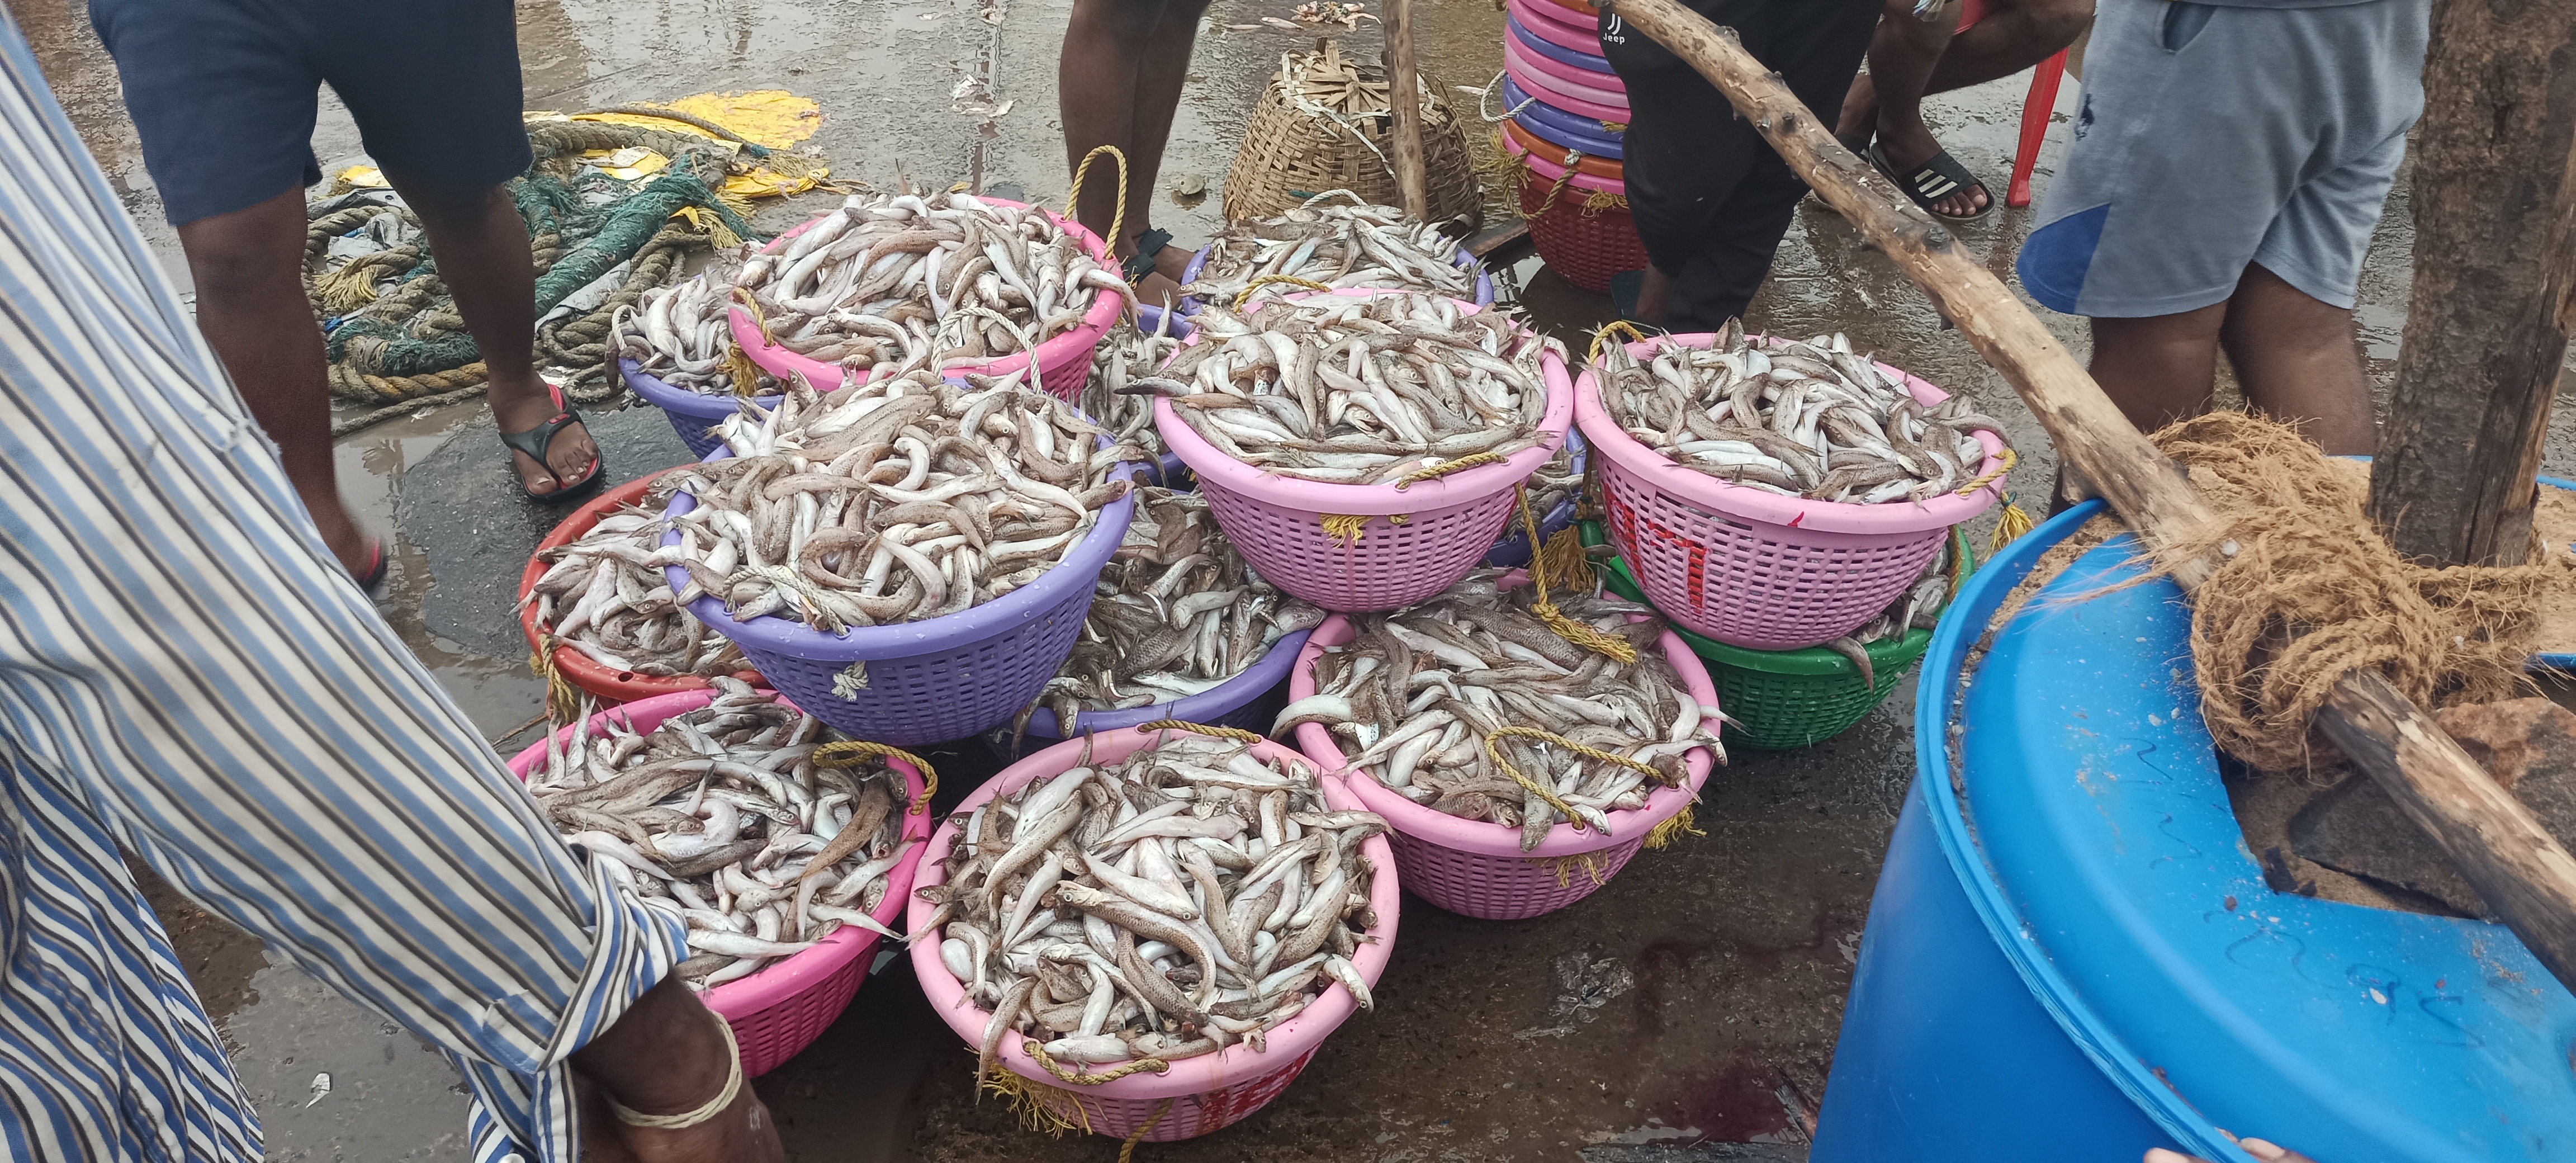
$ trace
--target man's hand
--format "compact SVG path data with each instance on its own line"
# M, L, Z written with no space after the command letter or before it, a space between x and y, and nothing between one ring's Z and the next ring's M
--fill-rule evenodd
M2248 1154L2264 1163L2316 1163L2308 1157L2259 1138L2243 1138L2236 1140L2238 1146ZM2162 1148L2147 1151L2143 1163L2207 1163L2207 1161Z
M746 1078L731 1104L704 1123L676 1130L624 1125L610 1108L608 1100L645 1115L674 1115L694 1110L721 1094L735 1067L733 1048L716 1017L674 976L638 998L625 1015L571 1057L582 1117L584 1153L591 1163L781 1163L784 1151L772 1119Z

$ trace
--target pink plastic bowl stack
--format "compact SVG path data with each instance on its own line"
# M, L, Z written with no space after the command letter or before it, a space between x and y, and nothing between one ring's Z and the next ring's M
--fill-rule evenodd
M1035 352L1042 389L1069 402L1077 397L1088 376L1095 348L1124 308L1124 297L1102 290L1080 324L1041 342ZM823 363L769 342L747 310L738 303L729 309L729 324L735 341L755 364L784 381L791 373L801 373L818 392L838 387L846 372L839 365ZM953 379L970 373L999 376L1028 369L1031 353L1022 352L981 364L945 366L937 370ZM1105 243L1076 222L1052 211L1043 211L1113 273L1119 267ZM765 249L775 250L814 224L809 220L772 241ZM997 206L1020 208L1027 204L985 196L982 201ZM846 373L865 380L865 373Z
M815 1040L846 1008L864 979L880 934L854 925L844 925L813 947L746 976L702 992L700 999L733 1028L745 1074L756 1077L778 1067ZM871 918L889 927L911 898L914 879L930 829L930 815L925 811L906 814L903 838L911 847L888 875L887 893ZM592 717L592 731L614 721L648 732L667 718L704 707L713 700L714 691L698 688L617 706ZM546 763L546 744L542 739L510 760L510 771L523 779ZM922 804L926 785L921 771L902 760L887 759L888 766L904 778L909 801ZM568 726L558 731L558 743L569 744L574 728Z
M1949 529L1978 515L2000 498L2000 443L1991 432L1976 433L1988 452L1979 474L1990 479L1976 490L1941 494L1921 503L1898 501L1871 505L1805 500L1729 483L1671 461L1627 434L1605 411L1595 370L1588 366L1576 384L1576 415L1601 483L1605 521L1615 546L1656 608L1696 633L1726 644L1762 651L1795 650L1830 642L1862 626L1905 592L1940 549ZM1628 350L1643 360L1662 342L1705 348L1714 337L1704 332L1630 343ZM1880 363L1927 407L1948 397L1928 382Z
M1385 787L1365 772L1351 772L1342 779L1352 796L1390 822L1393 851L1406 888L1444 910L1482 919L1513 920L1537 916L1569 906L1601 888L1639 852L1650 831L1691 804L1714 766L1714 756L1703 748L1688 754L1686 786L1657 790L1640 810L1611 813L1611 835L1559 823L1534 851L1521 850L1519 829L1453 816L1415 802ZM1348 643L1356 635L1350 619L1337 614L1316 629L1301 653L1291 678L1290 701L1315 694L1314 664L1326 648ZM1661 648L1682 677L1687 692L1705 707L1717 707L1718 696L1703 664L1678 636L1668 631L1662 635ZM1324 772L1341 770L1348 761L1324 725L1306 722L1296 728L1299 746ZM1522 584L1525 574L1505 576L1505 585Z
M1280 477L1234 459L1210 444L1176 414L1167 399L1155 400L1156 426L1167 447L1192 469L1218 523L1252 566L1280 589L1330 610L1360 612L1399 609L1444 591L1479 565L1515 512L1515 487L1556 453L1571 425L1572 391L1563 362L1551 353L1543 361L1548 399L1541 441L1502 460L1408 486L1323 483ZM1355 542L1334 532L1325 519L1330 516L1366 518ZM1356 290L1337 293L1361 298L1383 292Z
M1052 1075L1021 1047L1022 1035L1005 1036L998 1064L1028 1083L1029 1093L1057 1115L1096 1134L1127 1140L1143 1129L1142 1141L1165 1142L1205 1135L1242 1119L1276 1098L1307 1064L1322 1041L1357 1010L1352 994L1336 985L1268 1034L1263 1053L1238 1044L1219 1052L1173 1063L1162 1073L1140 1072L1097 1085L1077 1087ZM989 799L1074 768L1084 745L1077 739L1045 749L1000 772L960 804L932 838L920 867L920 886L944 884L946 857L965 818ZM1361 842L1375 870L1370 903L1378 920L1351 960L1367 984L1376 986L1393 950L1401 900L1396 859L1382 835ZM970 1047L979 1044L990 1012L962 1004L964 989L942 962L937 938L924 937L910 947L915 971L933 1008ZM1098 733L1092 741L1095 762L1117 763L1165 732L1126 728ZM1336 811L1363 807L1340 779L1322 779L1325 802ZM907 930L918 933L929 921L935 907L915 896L908 915ZM1252 745L1256 758L1306 759L1283 745L1265 741ZM1106 1073L1110 1064L1082 1068Z

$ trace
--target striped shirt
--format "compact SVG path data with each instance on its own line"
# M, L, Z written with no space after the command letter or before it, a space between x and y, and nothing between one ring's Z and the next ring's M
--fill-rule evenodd
M118 857L121 844L205 908L239 924L325 982L441 1048L471 1088L470 1140L477 1161L578 1159L577 1126L564 1060L676 964L683 933L561 842L484 742L326 552L267 445L49 91L13 18L0 9L0 1054L0 1142L10 1160L248 1160L260 1157L258 1125L163 930Z

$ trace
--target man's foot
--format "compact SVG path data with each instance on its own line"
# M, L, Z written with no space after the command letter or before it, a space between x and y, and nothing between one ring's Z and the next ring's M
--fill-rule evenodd
M511 449L512 464L527 492L540 499L583 487L596 479L600 452L577 417L556 431L545 444L546 457L542 462L518 449ZM490 385L488 399L501 433L521 433L541 428L567 408L557 391L531 373L524 388L506 388L498 377Z
M1124 240L1115 253L1121 263L1131 265L1141 242L1151 240L1159 245L1150 257L1151 269L1139 276L1130 276L1139 304L1166 307L1176 304L1181 297L1179 286L1193 254L1191 250L1172 244L1168 232L1154 230L1149 226L1139 231L1135 238Z
M307 501L308 512L325 544L344 571L364 585L372 584L368 574L372 569L381 576L382 548L380 542L367 536L335 498L318 507Z
M1882 118L1877 128L1876 158L1896 183L1931 213L1952 220L1973 219L1985 213L1994 204L1990 192L1946 154L1938 141L1918 119L1907 125L1892 125ZM1955 172L1937 173L1917 181L1927 168Z

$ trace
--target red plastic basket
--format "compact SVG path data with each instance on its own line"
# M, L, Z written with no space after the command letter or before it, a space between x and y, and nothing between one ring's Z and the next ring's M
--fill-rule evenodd
M701 1001L733 1028L745 1074L756 1077L778 1067L815 1040L846 1008L866 975L881 934L847 923L814 946L735 981L721 984L700 994ZM888 875L887 891L871 918L888 927L907 908L915 875L932 829L929 812L908 811L902 836L909 848ZM594 729L612 720L648 732L666 718L703 707L714 699L712 690L683 691L602 711L592 719ZM900 759L887 758L887 765L904 778L909 802L926 805L924 773ZM541 739L510 761L510 770L522 779L546 762L546 742ZM559 743L569 744L573 726L558 731Z
M1584 201L1596 191L1583 185L1588 176L1579 173L1550 199L1550 191L1557 187L1554 176L1542 178L1534 170L1523 174L1519 196L1521 212L1528 224L1533 243L1545 264L1574 286L1605 294L1615 273L1642 269L1650 262L1629 210L1621 206L1587 209Z
M517 593L522 600L519 617L532 652L539 648L535 605L524 601L548 566L541 558L546 551L567 545L590 532L605 514L624 505L639 504L656 478L671 470L667 469L607 490L576 508L539 543L523 573ZM707 689L708 681L696 676L651 676L612 669L571 646L556 646L554 660L556 671L573 686L610 703L627 703L682 691ZM770 685L757 672L746 669L733 677L764 687Z

